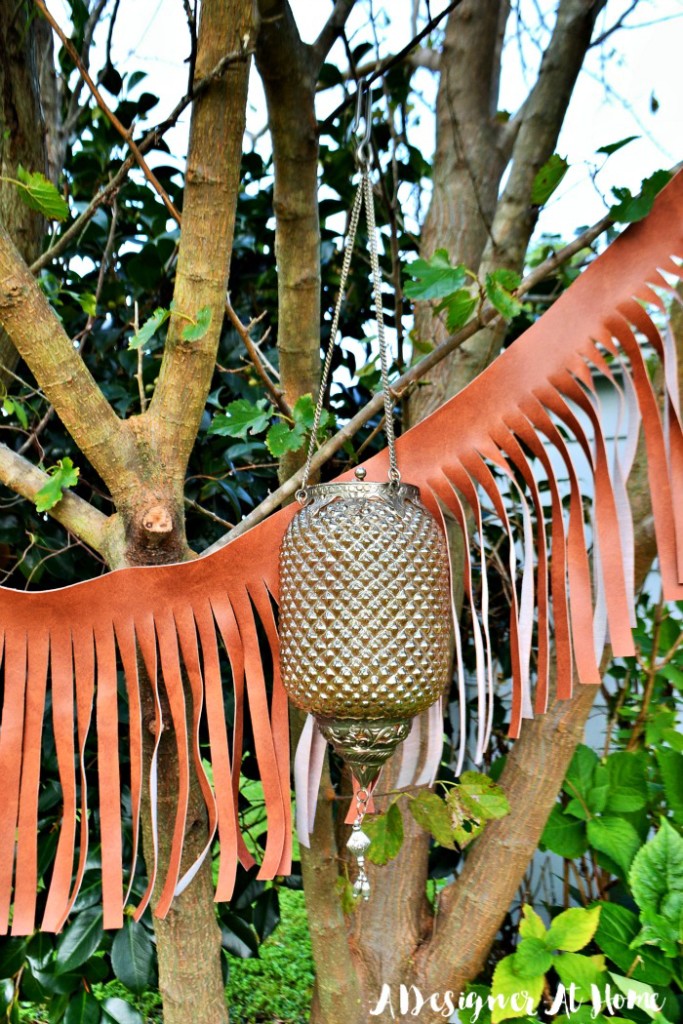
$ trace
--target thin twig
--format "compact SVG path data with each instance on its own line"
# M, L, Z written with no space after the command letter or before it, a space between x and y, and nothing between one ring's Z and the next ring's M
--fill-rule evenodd
M184 501L187 506L192 508L196 511L220 525L229 529L233 527L234 525L207 509L188 497L185 497Z
M37 274L65 250L73 239L79 236L99 208L107 202L121 187L125 182L129 171L136 162L135 157L131 153L123 162L121 166L110 182L94 197L86 208L46 252L33 262L30 267L32 273ZM197 83L191 94L186 94L176 105L164 121L160 122L146 133L137 144L138 150L145 154L168 130L174 126L185 109L206 90L210 84L220 78L232 64L246 60L252 51L231 51L223 57L210 72Z
M382 63L366 80L366 87L371 86L375 81L386 73L389 69L402 62L421 41L428 36L443 19L461 4L464 0L452 0L440 13L430 20L417 36L411 39L409 43L399 52ZM356 96L354 94L345 98L333 112L319 125L321 133L329 129L348 106L356 102Z
M395 393L418 380L481 329L503 319L491 304L484 304L477 316L458 332L449 336L430 353L411 367L392 384L392 389ZM533 269L522 281L515 294L520 297L532 289L542 280L582 249L591 244L613 222L609 214L583 232L574 240ZM232 540L263 520L297 491L303 477L303 467L274 491L227 534L216 541L202 555L208 555L222 548ZM313 473L323 465L375 415L383 409L384 397L380 391L334 435L319 448L312 460L310 469Z
M225 309L227 315L243 342L249 356L271 399L281 412L289 419L293 420L293 412L286 401L282 392L271 379L267 371L262 357L250 334L254 326L260 322L262 316L251 321L248 325L244 325L233 308L229 298L226 298Z
M128 145L138 165L165 205L170 215L176 222L180 224L180 215L167 193L149 166L133 137L132 129L127 129L107 104L72 43L51 14L43 0L33 0L60 39L64 47L73 61L78 71L90 90L97 104L115 129Z

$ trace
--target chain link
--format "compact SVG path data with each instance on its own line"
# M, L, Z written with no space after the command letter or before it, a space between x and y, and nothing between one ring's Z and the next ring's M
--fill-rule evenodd
M356 192L350 216L338 292L331 325L330 335L313 422L301 486L296 493L296 500L305 505L307 498L307 488L325 396L330 374L332 359L340 318L362 206L365 201L370 260L373 283L373 296L379 343L381 378L385 415L385 430L389 451L389 481L397 484L400 480L395 447L395 438L393 420L393 402L388 379L388 362L381 290L381 275L379 263L374 198L369 172L372 160L359 147L358 160L361 172L361 179Z
M390 467L389 478L392 483L400 483L400 475L397 464L393 418L393 403L388 377L388 363L381 289L381 275L379 263L373 189L368 170L363 167L362 174L362 183L365 195L366 212L375 308L380 356L381 376L385 415L385 431L389 452Z

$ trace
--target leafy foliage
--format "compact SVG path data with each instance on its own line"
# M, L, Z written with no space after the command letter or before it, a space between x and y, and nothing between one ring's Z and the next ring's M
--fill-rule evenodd
M542 206L548 201L563 179L568 169L568 161L555 152L538 171L532 184L531 201L534 205Z
M636 222L646 217L651 210L656 196L672 177L669 171L659 170L652 175L642 181L640 192L634 196L628 188L622 187L614 188L613 193L617 202L610 208L610 214L613 220L628 223Z
M17 169L17 179L3 179L9 181L18 188L20 198L25 205L41 214L48 220L64 221L68 218L69 210L67 202L52 183L41 172L28 172L20 164Z
M522 312L522 303L513 293L521 282L520 275L514 271L505 269L500 269L487 274L485 285L486 295L490 302L505 319L511 320Z
M45 512L57 505L62 498L65 489L75 486L78 481L80 470L73 463L69 456L59 460L55 466L50 467L47 471L51 479L37 492L35 500L37 512Z

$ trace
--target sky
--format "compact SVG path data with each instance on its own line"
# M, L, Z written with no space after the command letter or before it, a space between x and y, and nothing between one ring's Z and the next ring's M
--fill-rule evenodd
M577 227L599 220L610 203L612 186L626 186L636 191L642 179L661 167L670 167L683 157L683 99L677 83L683 49L683 0L639 0L619 31L590 52L573 97L557 148L570 162L569 172L542 214L537 232L557 233L568 239ZM181 0L121 0L113 45L114 62L120 71L144 69L149 76L143 87L160 96L160 105L151 112L155 120L171 109L183 90L188 48L186 23ZM519 0L510 21L503 68L500 108L513 111L520 105L535 75L539 57L539 12L552 23L555 0ZM381 56L397 52L411 37L412 0L394 0L390 3L373 2ZM427 157L434 149L434 120L431 110L437 82L433 73L420 69L414 80L424 99L416 103L412 140ZM313 41L333 5L325 0L290 0L303 40ZM267 121L259 79L254 71L250 87L248 131L259 135ZM348 32L353 42L367 36L368 1L361 0L349 19ZM596 27L599 34L633 6L629 0L610 0ZM184 157L189 114L167 138L179 167ZM632 135L640 137L605 162L596 152L597 148ZM321 93L318 102L321 118L338 102L339 94ZM344 62L343 48L339 43L330 55L331 62ZM427 3L420 3L419 28L426 22ZM432 17L445 7L445 2L431 0ZM267 136L261 135L257 144L261 150L267 149ZM101 44L93 55L95 68L103 52ZM520 20L530 31L518 32ZM109 27L105 21L100 39Z

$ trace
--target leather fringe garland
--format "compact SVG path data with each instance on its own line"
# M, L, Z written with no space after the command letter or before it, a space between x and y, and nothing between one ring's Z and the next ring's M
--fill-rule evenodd
M513 588L510 629L513 693L510 734L517 737L523 719L545 710L548 699L552 631L556 653L558 697L570 697L574 670L581 684L598 684L600 655L608 638L617 656L634 653L633 530L625 488L641 418L644 429L658 552L665 598L683 598L683 445L674 344L660 325L663 300L683 274L676 258L683 259L683 174L678 174L658 197L649 218L629 228L530 329L466 389L397 441L403 479L420 486L423 500L442 521L447 513L461 526L466 552L464 591L471 609L479 700L478 755L484 751L491 728L492 676L482 524L484 512L495 515L509 538ZM104 927L119 928L131 889L124 884L119 734L127 729L134 846L127 874L132 879L137 856L142 789L148 789L155 820L156 757L146 778L143 773L143 730L151 730L158 744L163 728L162 701L169 710L180 765L171 860L153 912L162 917L200 866L180 872L191 770L197 773L208 810L210 837L204 855L220 840L220 866L215 899L229 899L238 862L253 863L240 834L236 810L245 711L248 706L269 826L260 878L287 873L292 858L287 703L277 672L277 548L293 510L288 507L211 556L175 566L127 569L55 592L28 593L0 589L0 636L2 643L2 714L0 728L0 933L30 934L36 926L38 871L37 823L41 773L41 740L49 691L63 811L45 909L37 927L58 932L70 912L84 877L93 812L87 805L86 737L96 733ZM308 728L297 763L304 840L312 825L320 750ZM594 380L601 373L615 390L627 439L620 451L610 450L601 429L601 402ZM593 572L590 564L581 490L570 435L593 477ZM225 646L232 667L235 709L232 743L225 725L218 644ZM642 345L664 364L665 393L662 413L650 379ZM153 686L153 721L143 721L138 653ZM441 752L441 721L437 708L429 731L436 737L421 776L428 781ZM271 698L266 691L257 628L269 643L275 672ZM416 766L416 743L408 737L400 781L411 782ZM212 782L204 769L198 741L200 721L208 726ZM517 536L500 479L518 503L523 525ZM386 452L365 463L370 479L386 475ZM155 855L148 865L150 882L135 914L142 914L156 880ZM462 641L456 623L457 676L463 693ZM116 696L119 668L125 679L126 702ZM547 481L549 515L538 487L542 476ZM183 671L189 682L190 715L186 715ZM475 580L481 579L481 607L476 607ZM559 477L566 478L569 496L565 503ZM532 651L536 662L532 692Z

